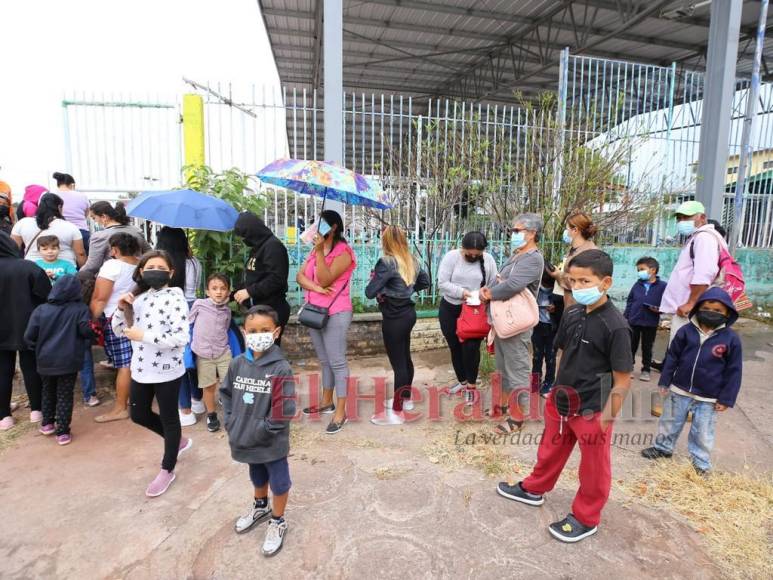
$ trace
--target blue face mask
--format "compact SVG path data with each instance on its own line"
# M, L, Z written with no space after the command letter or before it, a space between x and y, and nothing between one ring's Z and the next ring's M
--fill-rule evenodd
M331 231L331 227L324 219L320 219L319 224L317 230L319 234L323 237L327 236L327 234Z
M513 232L511 235L511 245L514 249L518 249L522 247L526 244L525 236L524 232Z
M695 224L693 220L685 220L677 223L677 231L679 235L688 236L694 233L696 229Z
M638 273L638 278L643 281L646 281L650 279L650 275L648 270L639 270Z
M569 244L572 242L572 238L569 234L568 230L564 230L562 237L562 239L565 244Z
M593 305L601 299L604 293L597 287L591 287L589 288L572 290L572 295L577 303L587 306Z

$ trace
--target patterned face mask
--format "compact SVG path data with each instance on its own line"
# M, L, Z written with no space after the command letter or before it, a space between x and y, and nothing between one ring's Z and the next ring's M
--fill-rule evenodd
M269 332L264 332L260 333L252 333L246 335L246 341L247 347L256 352L263 352L269 349L274 344L275 338L273 333Z

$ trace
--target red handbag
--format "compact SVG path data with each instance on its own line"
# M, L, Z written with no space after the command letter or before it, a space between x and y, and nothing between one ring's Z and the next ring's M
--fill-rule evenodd
M485 304L471 306L465 303L462 307L461 313L457 320L456 331L457 336L461 342L468 340L479 340L487 337L491 328L487 318L487 309Z

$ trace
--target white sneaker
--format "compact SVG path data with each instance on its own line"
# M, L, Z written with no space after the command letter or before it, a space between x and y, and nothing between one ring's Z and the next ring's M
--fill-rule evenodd
M370 420L374 425L382 426L397 425L401 425L405 423L405 418L403 412L394 412L391 407L386 409L383 413L379 413L372 416Z
M206 408L202 400L198 400L192 399L191 405L191 409L193 414L202 414L206 412Z
M456 394L460 392L464 389L466 389L466 385L464 385L460 383L456 383L453 387L449 388L449 394L453 394L452 395Z
M192 412L188 414L184 414L180 409L178 412L179 413L180 423L182 427L191 426L197 423L197 419L195 413Z
M288 525L286 521L278 522L272 518L269 523L262 550L263 555L267 557L273 556L280 551L283 545L284 537L288 529Z
M94 407L100 405L100 400L94 395L92 395L88 400L84 401L84 404L89 407Z
M257 524L262 521L267 517L270 516L272 511L270 503L269 502L265 508L256 507L254 501L248 512L244 515L238 518L235 523L234 529L237 534L242 534L250 530Z
M407 411L412 411L415 407L413 400L408 399L403 401L403 409ZM393 399L387 399L385 402L385 409L391 409L393 405Z

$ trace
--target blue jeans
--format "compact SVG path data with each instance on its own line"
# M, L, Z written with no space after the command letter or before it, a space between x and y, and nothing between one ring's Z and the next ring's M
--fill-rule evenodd
M85 353L84 362L80 374L80 381L84 403L92 396L96 395L96 388L94 372L94 364L91 346L88 346Z
M203 396L202 391L198 386L198 381L195 369L186 369L185 375L183 375L179 390L178 403L180 409L190 409L192 399L201 400L202 396Z
M663 404L663 412L660 418L655 446L659 450L665 453L672 454L677 440L687 420L688 412L692 411L693 416L688 439L688 450L696 467L703 470L711 470L710 454L714 444L715 433L716 413L714 403L698 401L690 397L670 392Z

